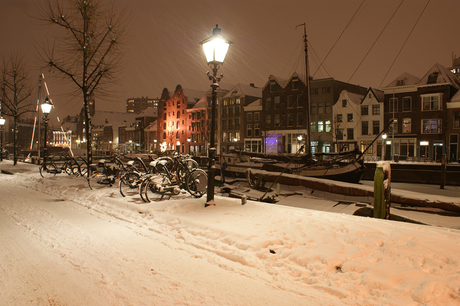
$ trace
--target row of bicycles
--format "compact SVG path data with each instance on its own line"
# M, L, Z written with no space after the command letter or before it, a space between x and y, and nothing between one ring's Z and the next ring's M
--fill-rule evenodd
M62 173L86 178L89 188L93 189L99 186L109 186L118 185L120 194L124 197L139 195L144 202L158 201L179 194L184 190L189 193L194 197L198 198L207 192L207 183L208 177L206 172L200 168L197 162L189 156L177 154L173 156L165 156L153 159L149 155L149 160L147 165L142 158L138 157L129 160L125 162L116 155L105 159L101 159L96 163L88 165L84 158L65 155L59 158L50 157L48 161L40 167L40 176L45 177L53 176Z

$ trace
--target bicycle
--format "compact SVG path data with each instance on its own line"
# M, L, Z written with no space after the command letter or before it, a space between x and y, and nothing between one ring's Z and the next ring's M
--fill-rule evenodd
M119 170L114 164L110 164L104 159L100 159L97 164L90 164L90 171L87 178L88 185L91 190L97 185L95 184L111 187L115 182L119 172Z
M69 175L73 174L77 176L79 175L80 171L79 165L74 158L66 154L64 156L66 160L63 164L59 166L56 162L54 156L49 156L46 165L44 162L39 169L40 176L44 178L47 177L53 177L57 174L64 172Z

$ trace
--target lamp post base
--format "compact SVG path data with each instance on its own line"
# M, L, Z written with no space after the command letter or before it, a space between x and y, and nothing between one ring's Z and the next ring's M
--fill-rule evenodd
M214 206L216 205L213 199L211 200L209 200L209 201L205 203L205 207Z

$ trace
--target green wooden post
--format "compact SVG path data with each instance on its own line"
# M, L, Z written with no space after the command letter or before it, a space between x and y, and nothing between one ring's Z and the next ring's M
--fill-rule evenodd
M384 175L383 166L378 164L374 175L374 218L378 218L385 219L385 198L383 182L384 180Z
M374 218L389 219L390 217L391 193L391 170L390 163L387 161L377 162L374 178Z

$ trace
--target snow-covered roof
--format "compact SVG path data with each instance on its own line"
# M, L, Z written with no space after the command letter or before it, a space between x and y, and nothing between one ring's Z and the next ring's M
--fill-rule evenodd
M405 86L416 85L420 80L420 78L405 72L396 78L386 86L384 88L400 86Z
M206 96L204 96L200 98L201 99L194 104L196 105L193 105L192 109L202 108L206 108L206 103L207 101Z
M361 104L362 101L364 97L364 95L362 95L346 91L347 90L343 90L342 93L345 92L346 92L346 95L348 95L349 100L356 104Z
M262 108L262 99L258 99L254 101L246 106L244 106L244 111L259 110L263 109Z
M153 108L149 107L143 111L138 115L136 116L137 118L142 117L158 117L158 110L155 108Z
M224 97L224 98L228 98L234 96L249 96L262 98L262 90L261 88L257 88L250 85L242 84L238 84L229 90L229 91Z
M460 88L460 81L451 71L440 64L436 63L425 75L425 76L421 78L417 85L421 86L425 85L429 86L435 84L450 84L456 88Z
M97 111L94 116L91 117L91 121L92 125L99 126L109 124L113 126L123 125L123 124L135 122L135 118L139 116L138 115L134 113L117 112L107 111Z

